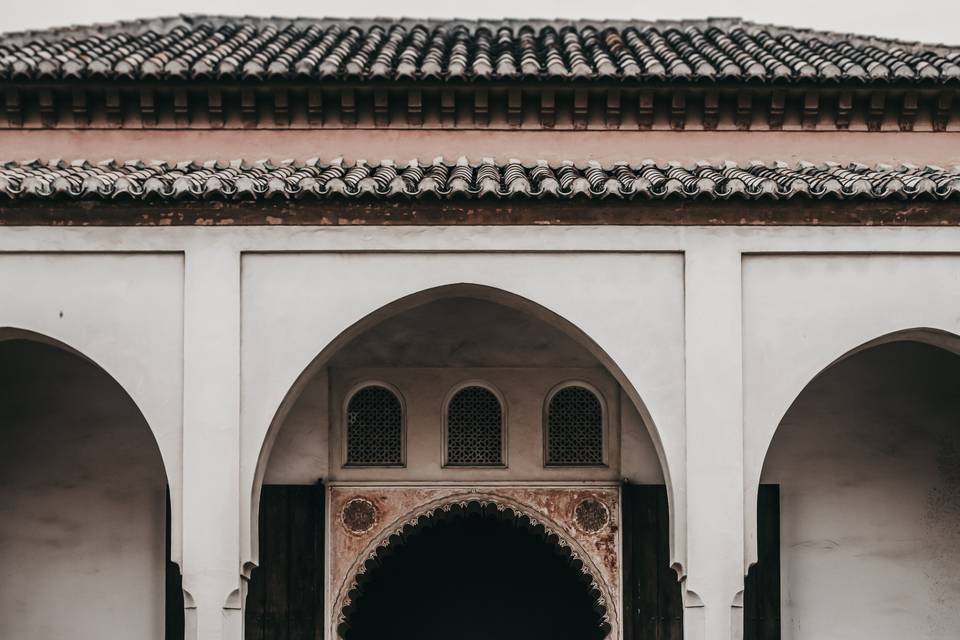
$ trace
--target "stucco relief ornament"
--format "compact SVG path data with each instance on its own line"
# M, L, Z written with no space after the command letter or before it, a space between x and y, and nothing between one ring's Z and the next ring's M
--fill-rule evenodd
M574 509L573 520L579 529L585 533L591 534L596 533L606 527L610 520L610 514L609 509L604 502L592 498L588 498L579 502Z
M457 510L467 513L477 510L481 512L493 508L499 513L511 512L515 524L545 535L545 539L563 552L570 564L588 579L590 591L601 618L601 626L608 635L613 625L611 603L600 575L587 554L581 552L577 544L570 539L561 528L533 515L531 511L514 501L496 496L482 495L473 488L465 496L444 498L442 502L434 502L408 514L381 532L358 558L337 599L337 619L340 638L347 626L349 611L355 597L361 590L360 578L371 568L379 566L383 555L392 548L403 544L407 536L413 533L431 519ZM599 503L599 513L594 506L586 506L587 520L595 527L599 517L597 513L606 514L599 531L609 520L609 511L604 503ZM354 501L366 502L375 509L364 497L350 499L344 509ZM598 501L587 499L580 502L577 507L585 503Z
M362 497L356 497L347 501L341 511L341 523L347 532L356 535L360 535L372 529L378 523L378 511L375 505L367 499Z

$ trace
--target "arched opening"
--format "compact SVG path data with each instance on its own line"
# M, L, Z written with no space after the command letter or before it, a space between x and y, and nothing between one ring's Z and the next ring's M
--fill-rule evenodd
M317 424L314 416L330 414L328 383L330 370L388 363L400 361L415 366L439 362L441 366L483 367L493 353L502 356L498 361L508 367L510 362L546 367L551 360L606 372L618 388L614 398L605 398L610 413L620 414L623 454L620 458L622 477L636 484L665 484L672 505L671 481L657 431L637 392L614 363L586 334L560 316L518 295L491 287L472 284L454 284L421 291L383 306L348 327L316 356L291 386L268 428L255 468L252 491L252 515L258 514L261 486L273 484L305 484L327 476L329 454L339 443L329 441L329 424ZM255 517L251 544L254 557L258 556L258 535Z
M960 357L945 349L899 336L897 340L882 339L855 350L829 367L806 386L786 413L767 452L761 480L758 599L768 598L766 616L761 611L758 638L782 637L790 640L853 637L893 640L901 638L946 639L960 635ZM777 621L769 613L776 607Z
M419 461L409 458L419 453L411 446L413 433L404 433L407 449L406 463L372 471L380 479L400 479L416 470L420 479L440 479L441 472L471 479L479 474L494 478L503 475L496 469L443 469L442 447L444 396L460 383L481 382L504 391L509 424L524 424L522 432L509 434L509 448L520 443L531 455L508 462L512 471L532 480L546 472L557 478L629 480L638 484L669 484L646 411L622 376L589 338L547 310L507 292L474 285L456 285L422 292L385 306L350 327L314 360L292 387L272 426L258 462L260 485L307 484L351 472L344 463L347 450L342 431L346 416L345 395L371 384L398 389L405 406L405 431L421 425L437 443L434 452L421 448ZM543 403L554 387L562 386L574 379L601 395L608 421L616 421L620 427L602 435L601 446L610 457L592 468L566 469L561 465L544 472Z
M167 596L168 590L180 596L178 574L170 571L169 506L165 471L154 436L136 405L115 380L80 354L45 341L19 338L0 340L0 536L0 637L13 640L48 638L99 639L118 636L156 640L182 638L182 605Z
M346 640L377 640L388 637L398 640L444 640L455 637L464 640L599 640L607 635L603 617L588 574L582 572L582 565L542 527L523 515L474 502L439 511L395 538L391 546L382 550L359 582L339 633Z
M644 408L608 358L586 336L544 308L506 292L473 285L457 285L423 292L388 305L350 327L303 372L279 412L261 456L262 491L259 496L259 566L252 572L245 613L248 638L269 637L275 624L287 629L314 628L346 576L335 564L358 553L333 517L317 512L337 487L361 485L426 487L494 484L539 487L587 482L616 491L624 477L637 485L665 486L665 475ZM592 457L584 464L550 464L545 456L544 415L546 398L573 380L586 386L604 406L603 425L594 435ZM371 454L370 460L389 459L389 464L351 464L351 396L366 387L390 388L402 404L402 457ZM679 595L676 576L669 568L669 554L659 548L646 556L637 551L635 564L655 581L666 575ZM493 400L483 405L500 410L466 411L451 423L448 406L460 391L478 389ZM630 518L638 526L658 528L657 535L638 543L638 548L660 539L667 547L667 508L651 510L650 518ZM319 582L324 588L309 596L301 589L268 594L271 573L282 575L286 584ZM310 525L290 533L296 522L329 522L327 529ZM619 559L608 561L610 576L620 579ZM290 601L293 597L313 602L308 608ZM325 494L318 482L334 487ZM460 553L469 554L472 547L461 546Z
M544 443L546 463L550 465L602 465L605 453L602 446L604 435L604 410L598 394L583 384L571 383L564 383L560 388L556 389L549 395L545 404L544 419Z

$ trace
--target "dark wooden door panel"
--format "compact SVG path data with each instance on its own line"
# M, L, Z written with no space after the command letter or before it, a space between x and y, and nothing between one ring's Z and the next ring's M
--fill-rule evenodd
M670 566L669 549L669 520L666 488L662 485L625 485L623 491L623 535L625 587L624 592L624 640L680 640L683 635L683 619L681 587L676 574Z
M780 570L780 496L779 485L765 485L759 486L758 503L758 562L750 568L745 581L744 604L744 640L781 640L780 596L781 585Z
M260 565L254 570L248 583L245 613L245 640L321 640L323 636L324 524L324 493L322 485L313 486L266 485L262 488L260 511Z

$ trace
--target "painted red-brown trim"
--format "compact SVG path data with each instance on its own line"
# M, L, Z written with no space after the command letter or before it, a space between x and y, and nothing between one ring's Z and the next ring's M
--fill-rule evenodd
M846 201L797 199L789 201L596 201L586 200L560 201L392 201L360 200L249 202L171 202L158 203L89 201L23 200L0 203L0 226L221 226L254 225L667 225L772 226L795 225L828 226L960 226L960 202L927 200L899 201L850 200Z

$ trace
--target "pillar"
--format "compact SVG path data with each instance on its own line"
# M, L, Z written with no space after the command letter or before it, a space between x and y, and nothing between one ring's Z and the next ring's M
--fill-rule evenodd
M216 246L211 237L211 244L188 250L185 255L184 309L183 524L183 582L187 597L187 640L241 640L239 548L239 504L240 256L235 249Z
M743 480L741 266L739 249L723 243L706 243L685 253L685 318L687 461L687 570L685 601L685 627L687 640L738 640L742 634L743 543Z

